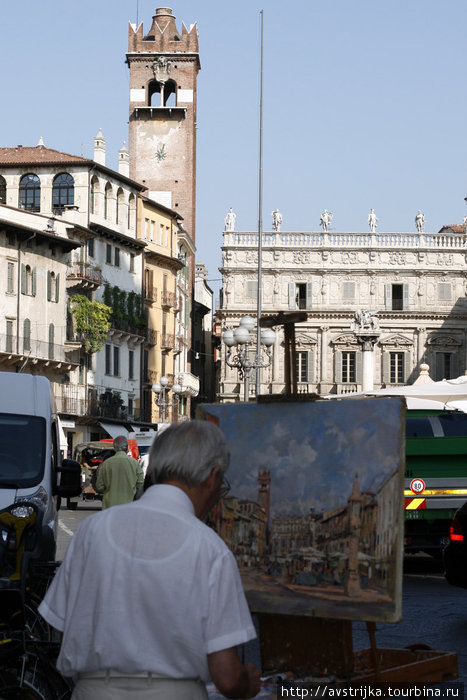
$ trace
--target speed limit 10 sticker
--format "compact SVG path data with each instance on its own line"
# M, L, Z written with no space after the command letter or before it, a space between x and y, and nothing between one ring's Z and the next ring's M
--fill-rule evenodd
M412 480L410 484L410 488L413 493L418 494L422 493L425 489L425 483L422 479L418 478L416 478Z

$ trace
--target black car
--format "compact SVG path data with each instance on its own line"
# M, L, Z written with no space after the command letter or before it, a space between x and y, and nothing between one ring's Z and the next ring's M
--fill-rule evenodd
M467 501L457 510L453 519L452 519L449 531L449 542L443 550L443 556L446 580L452 585L467 588Z

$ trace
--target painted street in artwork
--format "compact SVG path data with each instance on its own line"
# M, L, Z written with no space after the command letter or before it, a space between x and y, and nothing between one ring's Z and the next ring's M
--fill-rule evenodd
M204 418L216 421L226 436L231 453L231 464L228 474L232 489L211 514L211 523L230 547L237 559L250 606L254 611L331 617L347 619L400 620L402 541L403 410L401 400L397 398L382 399L255 404L204 405Z

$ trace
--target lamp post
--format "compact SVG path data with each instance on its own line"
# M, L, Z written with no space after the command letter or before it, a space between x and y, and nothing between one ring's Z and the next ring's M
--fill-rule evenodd
M160 408L161 422L165 423L166 410L171 407L176 407L179 403L179 395L182 391L182 387L178 384L174 384L173 386L168 386L169 382L168 378L166 376L162 376L159 383L154 383L151 390L155 393L154 402ZM168 396L171 389L173 393L173 401L168 400Z
M262 328L258 334L260 341L257 345L256 350L256 355L251 358L250 351L251 334L255 325L255 321L252 317L247 315L242 318L237 328L225 330L222 334L222 339L228 350L226 358L226 362L228 366L239 370L240 378L244 380L244 401L248 403L249 397L249 384L251 371L270 366L272 359L272 353L270 349L274 343L276 334L271 328ZM262 355L263 351L261 346L263 346L267 359ZM233 355L233 348L236 348L236 354Z

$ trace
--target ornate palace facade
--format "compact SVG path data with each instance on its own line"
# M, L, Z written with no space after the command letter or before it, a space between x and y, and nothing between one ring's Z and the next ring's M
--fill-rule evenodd
M464 226L445 227L438 233L356 233L322 232L300 233L275 231L262 233L262 316L297 310L306 311L306 320L296 324L296 372L299 391L324 394L356 391L368 387L368 367L371 373L370 381L375 388L411 383L418 375L422 361L428 363L432 379L454 378L467 370L467 316L466 283L467 239ZM256 233L225 230L222 250L223 264L221 269L223 286L218 314L223 330L236 327L246 313L255 317L257 308L258 238ZM281 393L284 389L283 328L278 326L272 364L261 372L261 393ZM242 383L238 371L227 366L223 347L218 397L222 401L237 401L241 395ZM364 362L365 350L371 352L371 363ZM253 380L250 384L250 396L254 390Z

